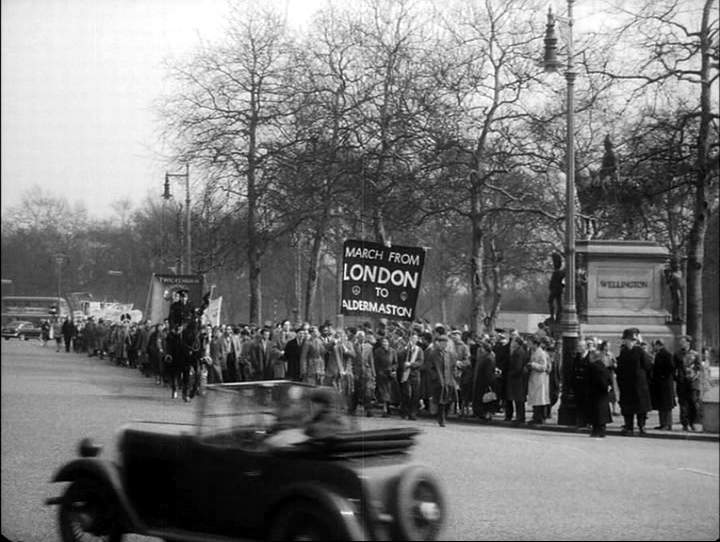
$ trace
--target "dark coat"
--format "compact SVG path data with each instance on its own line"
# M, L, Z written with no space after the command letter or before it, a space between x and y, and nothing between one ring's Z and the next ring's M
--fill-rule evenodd
M295 381L300 381L300 362L302 343L298 343L298 338L294 338L286 343L284 356L287 363L286 378Z
M674 384L674 380L675 366L672 354L665 348L661 348L655 355L652 372L651 387L651 392L652 408L655 410L671 410L676 406Z
M176 301L171 304L168 317L168 324L172 330L176 329L181 325L188 324L192 321L194 313L194 308L191 302L184 303L181 301Z
M512 401L525 402L527 394L527 389L528 375L525 368L529 360L529 354L526 346L518 346L510 354L504 371L505 379L505 389L504 398L508 401Z
M622 346L617 364L617 379L620 395L619 401L623 416L647 413L651 408L651 404L649 388L649 376L652 366L651 360L640 346L635 346L630 349Z
M587 392L586 401L587 422L593 425L600 425L612 422L610 407L610 396L609 391L612 386L612 377L610 372L603 362L599 357L586 365L586 388Z
M494 409L495 405L484 405L482 401L482 396L489 391L494 391L494 386L496 381L495 370L496 366L494 353L478 349L473 369L472 405L473 411L476 415L480 415L487 410Z
M427 368L428 380L429 389L432 397L440 404L450 404L456 399L456 382L454 376L454 371L457 359L454 350L436 344L429 347L425 353L425 364Z
M505 384L507 369L510 359L510 341L506 344L497 343L493 348L493 351L495 358L496 367L501 370L501 373L497 379L497 383L496 387L499 400L504 400L505 390Z
M68 340L76 335L76 328L72 320L66 320L62 325L62 335Z
M397 353L392 347L385 349L381 347L374 348L373 356L376 378L376 400L383 403L388 402L392 402L397 399L394 395L392 385L395 378L393 374L397 369L398 364Z
M255 342L250 353L251 365L256 379L272 379L273 375L271 359L272 351L272 344L270 340L265 341L259 340Z

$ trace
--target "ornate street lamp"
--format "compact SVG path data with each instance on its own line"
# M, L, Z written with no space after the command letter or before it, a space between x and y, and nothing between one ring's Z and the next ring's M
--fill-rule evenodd
M565 283L563 303L560 325L562 336L562 388L561 401L558 414L558 425L575 425L577 418L573 379L574 360L578 347L579 325L576 309L575 294L575 188L574 184L575 172L574 143L574 84L576 73L574 64L573 33L573 0L567 0L568 14L566 18L555 17L550 7L548 10L545 41L544 67L546 72L556 72L561 65L556 53L557 39L555 32L555 21L560 20L568 25L567 53L567 62L565 76L567 84L566 167L566 233L565 256Z

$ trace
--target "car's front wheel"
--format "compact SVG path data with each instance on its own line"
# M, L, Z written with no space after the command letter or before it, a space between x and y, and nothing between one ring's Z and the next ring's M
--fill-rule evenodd
M405 471L398 481L392 505L396 520L397 538L408 541L435 540L438 536L445 519L445 502L443 492L437 479L427 468L416 466Z
M277 541L328 541L341 539L342 535L334 530L329 520L328 513L316 504L302 501L292 503L282 508L272 521L272 526L268 535L268 540Z
M64 495L59 510L59 520L61 537L63 542L78 542L93 541L116 542L122 541L123 537L119 524L115 499L103 483L90 479L80 479L71 483Z

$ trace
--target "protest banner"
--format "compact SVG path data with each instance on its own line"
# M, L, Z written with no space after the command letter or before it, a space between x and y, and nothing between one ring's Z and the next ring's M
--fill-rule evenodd
M346 315L370 315L399 320L413 320L415 316L415 309L420 286L426 251L420 247L391 246L360 240L346 240L343 246L341 314Z
M169 315L169 308L172 301L172 292L180 288L188 289L189 294L189 301L197 308L201 307L204 284L204 277L201 275L181 275L159 274L154 273L151 278L144 314L154 323L162 322Z

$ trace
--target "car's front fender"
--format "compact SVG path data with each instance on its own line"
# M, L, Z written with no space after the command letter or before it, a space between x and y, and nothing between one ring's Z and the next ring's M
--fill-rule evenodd
M63 466L53 477L51 482L71 482L84 478L88 478L102 482L116 499L123 524L130 531L141 533L146 532L146 527L130 502L125 491L118 467L112 461L94 458L78 458ZM58 504L62 497L55 499L47 499L46 504Z
M347 499L321 484L312 482L303 482L283 488L275 497L269 507L267 517L272 518L279 510L297 500L311 501L316 503L330 513L334 514L345 531L343 539L350 540L367 540L369 535L361 516L363 512L359 506L355 506Z

